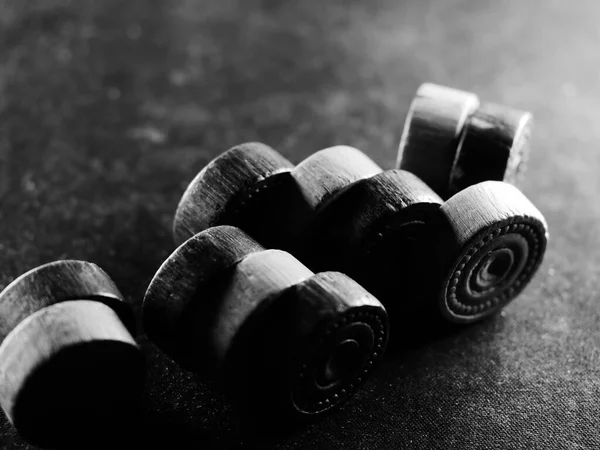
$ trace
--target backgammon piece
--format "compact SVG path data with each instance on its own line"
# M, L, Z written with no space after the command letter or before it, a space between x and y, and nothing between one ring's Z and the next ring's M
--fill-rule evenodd
M118 290L107 275L95 265L81 261L58 261L37 268L16 279L0 295L0 306L3 316L0 350L0 404L10 421L27 440L40 444L62 445L89 435L107 435L106 430L116 429L131 421L145 379L145 361L132 336L133 316Z
M145 377L145 360L133 338L114 310L101 302L86 300L74 300L51 305L38 310L19 323L0 344L0 403L10 421L27 440L40 444L60 444L85 437L109 434L111 429L121 427L132 419Z
M542 214L517 188L504 182L487 181L466 188L447 200L440 209L448 231L442 234L438 247L441 261L445 261L443 279L437 305L447 320L458 323L473 322L495 313L505 306L521 292L533 277L542 261L548 240L547 224Z
M294 187L289 172L294 166L272 148L260 143L245 143L232 148L213 160L201 170L188 186L179 203L175 216L173 230L175 241L179 244L201 231L216 225L237 225L240 215L249 210L257 211L262 202L272 202L271 195L279 195ZM252 234L258 233L262 237L261 223L270 225L273 218L255 213L255 226ZM274 208L264 208L268 212ZM269 230L275 228L270 226ZM265 233L267 239L270 237Z
M98 266L90 262L74 260L61 260L39 266L21 275L7 286L0 294L0 341L21 321L34 312L44 307L59 302L80 299L96 300L105 303L115 311L130 331L134 334L135 322L130 306L124 302L122 295L110 277Z
M362 179L367 178L382 172L381 168L360 150L349 146L341 145L323 149L314 153L302 161L290 172L295 183L297 194L292 196L287 193L288 198L286 202L279 205L278 213L287 219L281 228L285 235L285 243L283 248L299 256L303 256L303 252L307 248L306 235L320 208L351 184Z
M439 220L439 211L442 200L436 193L414 174L401 170L389 170L351 184L323 208L314 223L311 233L313 245L308 249L306 258L310 266L316 270L339 270L351 276L383 302L393 323L413 319L411 312L418 307L428 287L432 286L431 273L435 271L434 228Z
M457 151L461 133L468 118L479 106L479 99L475 94L430 83L424 83L419 88L408 112L400 142L396 167L414 173L444 199L448 197L449 178L457 155Z
M449 195L453 195L469 186L488 180L504 181L513 184L518 184L524 174L533 122L533 117L531 113L492 103L484 103L470 116L465 125L458 147L458 154L450 176Z
M382 172L381 168L360 150L347 146L341 145L324 149L316 152L305 159L292 170L292 175L297 182L304 197L310 206L311 210L316 210L333 195L352 183L361 179L367 178Z
M149 338L164 352L181 365L191 370L200 370L196 363L196 356L187 350L188 343L182 335L182 322L196 301L203 301L197 297L195 293L204 291L215 281L229 274L237 263L251 253L265 249L239 229L231 226L216 226L199 233L184 242L165 260L153 278L146 292L142 310L144 329ZM192 359L187 355L192 354Z
M240 228L266 247L293 251L303 247L303 232L314 216L315 210L334 193L356 180L379 173L381 169L363 153L353 147L337 146L322 150L308 157L295 168L273 149L258 143L249 143L234 147L216 158L203 169L189 185L180 202L174 220L174 233L176 242L180 243L194 234L215 225L232 225Z
M229 250L236 255L247 254L230 267L211 268L214 259L208 258L195 262L194 268L171 274L174 265L164 264L153 279L144 301L144 321L153 319L146 304L164 303L163 309L169 308L172 294L177 292L177 305L187 305L176 326L155 330L171 336L160 337L162 341L177 343L176 357L195 371L215 377L235 401L261 411L272 408L272 412L289 413L297 417L318 414L331 408L349 396L365 377L382 354L387 340L387 315L380 303L360 286L342 274L333 274L331 282L317 281L330 275L316 275L287 252L279 250L256 250L256 243L246 252L250 238L245 236L241 250ZM210 233L242 233L230 227L218 227L200 233L187 244L187 256L191 261L194 254L217 254L220 250L214 239L199 239L199 235ZM311 404L295 404L293 392L308 392L305 378L319 376L326 370L331 384L314 387ZM260 402L248 405L243 399L260 385ZM354 326L362 329L357 334L331 331ZM283 352L269 352L267 344L283 346ZM285 324L279 334L272 335L269 330L278 329L281 324ZM200 275L205 272L213 274L212 282ZM331 351L333 360L320 364ZM180 291L180 285L198 287ZM313 361L315 353L319 355L319 364ZM264 383L268 379L276 379L275 383ZM159 307L153 306L151 310L160 311ZM176 258L181 246L171 258ZM314 286L307 290L302 285Z

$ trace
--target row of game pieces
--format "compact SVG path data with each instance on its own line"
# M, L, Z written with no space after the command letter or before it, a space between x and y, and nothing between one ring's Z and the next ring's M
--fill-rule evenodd
M237 403L278 414L313 417L332 408L353 393L384 353L391 323L392 337L410 339L410 324L437 320L459 323L473 322L500 310L526 286L542 260L549 232L542 215L516 187L498 180L515 179L523 164L531 116L500 106L480 105L475 95L428 84L421 86L411 106L400 145L399 166L406 170L383 170L362 152L342 145L315 153L295 167L270 147L256 143L238 145L212 161L192 181L183 196L174 218L174 238L180 245L162 265L147 290L143 307L144 330L160 349L185 368L219 379ZM145 370L142 356L135 344L132 313L108 276L94 264L78 261L62 261L39 267L16 279L0 295L0 404L13 424L30 440L47 441L66 434L76 424L80 429L122 418L141 390ZM89 414L106 420L90 420Z

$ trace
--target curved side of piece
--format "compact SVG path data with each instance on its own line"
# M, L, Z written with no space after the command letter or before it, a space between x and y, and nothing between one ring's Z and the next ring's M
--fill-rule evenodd
M485 103L470 116L465 125L458 148L457 157L451 172L449 187L449 195L453 195L469 186L488 180L503 181L517 185L524 175L529 152L529 143L533 125L533 117L531 113L514 109L506 106L489 103Z
M203 168L190 183L184 193L177 208L173 224L173 233L176 244L180 244L195 234L213 226L221 224L221 218L226 212L231 201L255 184L273 175L291 170L294 166L276 151L269 146L259 143L246 143L234 147L220 155Z
M180 245L162 265L153 278L145 294L142 311L144 329L148 336L167 354L185 367L192 368L194 356L189 348L191 344L183 337L185 333L182 329L182 319L192 311L202 307L206 311L213 307L210 294L211 286L230 273L234 266L251 253L265 249L238 228L227 226L216 226L197 234ZM195 304L203 301L202 305Z
M21 275L8 285L0 294L0 342L20 322L32 313L52 304L77 299L96 300L106 304L115 310L132 334L135 334L135 321L129 304L125 303L122 295L110 277L98 266L90 262L74 260L60 260L37 267Z
M460 136L467 119L479 106L479 99L475 94L430 83L425 83L420 86L410 107L404 126L399 146L396 167L414 173L443 198L448 198L448 192L449 180L456 156Z
M22 321L6 338L0 346L0 403L9 418L23 436L35 443L56 443L84 430L97 433L108 428L113 421L124 421L119 412L129 413L135 407L142 389L145 376L145 360L133 338L114 311L106 305L96 301L74 300L48 306L35 312Z

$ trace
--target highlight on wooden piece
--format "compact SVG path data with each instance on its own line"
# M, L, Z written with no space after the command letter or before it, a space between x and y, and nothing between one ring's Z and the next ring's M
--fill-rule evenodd
M279 215L286 220L279 228L285 233L285 239L279 240L286 243L280 247L304 259L307 242L307 233L320 209L351 184L362 179L370 177L381 172L381 168L360 150L349 146L340 145L323 149L314 153L299 163L291 172L292 177L296 191L295 195L290 195L289 189L286 195L288 199L287 204L279 206Z
M41 444L56 444L90 435L104 435L112 429L130 421L142 388L145 376L145 360L133 338L115 311L103 302L88 300L73 300L49 305L37 310L17 325L6 337L0 346L0 404L9 419L27 440Z
M381 169L363 153L353 147L339 146L323 149L308 157L295 168L274 150L265 145L257 143L246 143L233 148L222 154L206 166L189 185L180 202L174 221L174 234L176 242L180 243L194 234L212 226L221 225L232 225L240 228L266 247L295 251L303 246L303 234L319 206L334 194L356 180L379 173Z
M436 193L414 174L401 170L389 170L350 185L323 208L315 221L311 235L313 245L310 249L309 265L317 270L339 270L354 278L383 302L387 309L393 322L409 319L416 303L421 302L426 287L431 285L431 278L435 260L434 243L435 225L439 219L439 210L442 200Z
M23 274L10 283L0 294L0 341L21 321L29 315L46 306L59 302L77 299L86 299L95 300L105 303L116 311L131 332L134 333L135 321L130 306L124 302L122 295L110 277L98 266L90 262L74 260L61 260L48 263L35 268Z
M184 242L166 259L152 279L144 297L142 312L145 332L159 348L184 367L197 370L197 361L190 359L187 348L190 344L182 334L182 322L194 306L194 302L209 302L213 299L203 298L202 293L208 290L207 286L228 274L237 263L251 253L264 250L264 248L239 229L231 226L216 226L201 232ZM206 305L205 311L212 306Z
M490 103L483 103L469 118L465 125L458 148L458 154L451 173L449 187L449 195L453 195L469 186L488 180L504 181L515 185L519 183L525 171L526 162L528 158L529 143L533 125L533 117L531 113L515 109L507 106Z
M517 188L504 182L488 181L468 187L442 204L441 211L449 229L439 246L440 258L447 263L438 300L439 308L447 320L459 323L473 322L497 312L517 296L530 281L541 264L548 240L547 224L542 214Z
M284 411L292 415L304 417L315 416L335 407L352 395L371 372L384 353L388 337L388 317L379 301L357 283L347 276L338 272L324 272L312 276L289 288L266 309L256 312L251 319L255 324L241 330L231 353L246 355L246 367L262 367L261 372L232 370L234 374L250 374L249 378L243 380L239 375L233 379L254 404L261 400L275 411ZM268 397L264 395L266 385L271 393Z
M293 169L292 174L311 209L315 210L332 196L352 183L361 179L368 178L381 172L381 168L366 155L358 149L349 146L339 145L318 151L306 158Z
M201 231L215 225L237 225L236 218L261 203L262 195L274 193L273 188L283 184L283 189L293 183L288 173L294 166L277 152L266 145L259 143L246 143L234 147L217 157L201 170L189 185L181 199L176 212L173 227L174 240L179 244Z
M31 442L40 443L63 444L86 433L104 433L105 429L124 424L130 419L143 384L145 368L144 358L133 338L135 323L132 311L109 276L96 265L85 261L63 260L39 266L18 277L0 293L0 405L21 434Z
M349 395L360 382L363 366L374 363L383 352L387 338L386 312L378 301L351 280L342 282L342 287L322 288L311 295L291 294L294 289L303 290L298 286L312 286L319 278L289 253L279 250L263 250L239 230L236 239L245 241L246 254L234 250L235 258L216 256L224 248L218 245L206 252L207 241L193 238L186 242L190 267L185 269L185 258L178 261L177 277L168 276L165 264L154 279L145 299L144 324L148 318L146 302L163 303L162 307L152 307L156 311L165 311L172 307L185 311L176 326L156 327L150 338L155 339L161 332L160 341L175 344L162 347L167 353L193 370L212 376L221 382L235 401L262 413L287 412L297 416L317 414L334 406ZM359 317L376 328L363 332L372 338L374 345L348 343L336 358L345 360L337 365L335 378L353 385L320 406L295 406L292 393L297 379L286 372L291 363L302 362L292 373L297 375L311 363L311 351L327 352L325 348L337 349L325 330L340 327L342 316L363 307L369 306L369 318ZM202 263L193 262L194 255L200 256L208 252ZM216 263L217 269L211 268L212 262L228 259L228 264ZM230 227L219 227L231 236L235 233ZM349 362L353 355L357 355L358 362ZM255 401L248 405L249 396ZM350 317L344 323L351 323Z
M460 136L467 119L479 107L479 99L475 94L430 83L425 83L420 86L410 107L405 123L399 146L396 167L414 173L443 198L447 198L449 179L457 153Z

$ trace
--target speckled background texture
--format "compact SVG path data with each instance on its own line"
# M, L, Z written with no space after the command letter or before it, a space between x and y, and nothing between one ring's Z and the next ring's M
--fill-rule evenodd
M533 111L536 121L528 174L523 189L549 221L551 240L542 269L527 290L499 316L456 333L391 354L364 388L336 414L293 432L275 436L248 437L241 422L216 390L179 369L140 334L137 338L148 356L150 374L143 402L144 418L129 448L426 449L561 449L600 448L600 308L598 275L600 271L599 133L600 103L600 3L594 0L507 0L488 2L473 0L280 1L0 0L0 288L31 267L59 258L89 259L107 270L138 313L145 288L161 262L175 248L170 234L172 216L185 186L210 159L235 144L256 139L269 144L295 162L324 147L336 144L356 145L387 169L392 167L406 111L419 83L429 81L473 91L485 99ZM0 448L28 448L3 418L0 423Z

